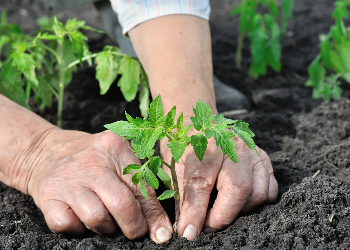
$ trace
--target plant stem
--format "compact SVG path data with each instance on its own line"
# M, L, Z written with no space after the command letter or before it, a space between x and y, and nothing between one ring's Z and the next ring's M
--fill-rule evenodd
M175 223L177 224L179 218L180 212L179 204L180 200L179 190L178 185L177 177L175 169L175 160L172 156L171 163L171 169L170 167L172 177L173 185L173 190L178 192L174 195L175 203Z
M235 59L236 63L236 67L240 69L241 69L242 54L243 44L245 33L244 34L240 33L240 35L238 39L238 42L236 52Z
M57 126L60 128L62 128L62 114L63 106L64 88L64 77L65 73L64 66L62 60L61 60L58 62L59 66L59 86L58 101L57 120ZM62 41L58 41L58 54L62 59L63 57L63 45Z

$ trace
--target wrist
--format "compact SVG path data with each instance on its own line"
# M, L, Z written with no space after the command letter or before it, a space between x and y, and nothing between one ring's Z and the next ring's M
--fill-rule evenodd
M0 181L7 185L12 187L28 195L28 184L30 180L32 171L37 162L39 161L41 152L44 146L44 141L47 135L53 130L58 128L32 112L11 101L0 94L0 113L3 119L0 119L0 174Z

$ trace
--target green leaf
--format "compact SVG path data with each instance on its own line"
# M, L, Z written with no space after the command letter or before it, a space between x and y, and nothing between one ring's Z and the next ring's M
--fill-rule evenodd
M125 139L129 139L136 138L137 140L141 140L144 137L148 135L153 133L153 129L148 127L143 127L143 124L138 125L124 121L118 121L113 123L104 125L104 127L116 134L120 136L123 136L127 138Z
M329 69L331 67L331 63L330 56L331 46L329 42L329 38L327 36L323 35L321 35L320 38L321 42L320 44L321 50L321 54L322 60L325 66Z
M242 120L238 120L233 126L230 126L230 127L235 134L250 148L254 150L257 154L256 147L256 146L252 138L253 137L256 135L249 129L249 124L241 121Z
M137 185L141 180L142 182L142 173L140 172L135 173L132 177L132 181L134 185Z
M130 164L128 165L123 170L123 175L130 174L131 174L141 169L141 168L142 167L137 164Z
M249 31L249 36L251 40L251 53L255 62L255 63L259 63L264 59L265 51L265 50L267 46L267 41L269 37L263 25L261 25L259 21L256 25L257 28L250 32Z
M135 152L135 154L139 159L143 159L147 157L151 157L154 153L155 152L153 148L152 148L148 150L144 150L146 149L142 147L142 142L143 141L134 139L131 141L131 145L133 149L133 152Z
M38 33L38 36L37 34L36 39L45 40L61 40L61 38L58 38L60 37L47 33L43 33L45 34Z
M81 60L84 55L84 47L88 47L87 46L85 42L87 39L87 37L80 32L78 31L72 31L68 32L68 35L73 47L73 49L79 60Z
M225 118L223 114L215 114L215 122L218 124L224 123L225 124L232 124L237 121L235 120L233 120Z
M214 116L211 116L211 111L210 106L206 104L201 100L199 100L196 105L196 108L193 108L193 109L195 116L190 118L193 124L194 128L198 131L202 130L200 129L205 129L212 126L212 122L214 118Z
M331 101L331 91L332 85L330 84L324 84L323 88L324 86L324 88L322 92L323 96L323 99L327 101Z
M65 39L63 43L63 65L65 69L70 63L71 63L77 60L78 59L75 55L71 42L67 39ZM72 78L72 72L76 72L77 68L78 67L74 66L65 71L64 82L65 86L66 86L71 82ZM58 70L58 65L57 68Z
M149 169L154 173L152 174L157 175L159 170L161 166L161 158L158 156L154 156L156 157L152 157L150 158Z
M25 52L27 48L27 44L25 43L21 42L17 44L17 53L20 54L24 53Z
M171 188L172 188L171 181L171 180L167 173L161 168L159 168L157 175L163 182L165 185Z
M149 115L149 121L151 126L155 127L164 125L165 121L166 120L162 119L164 115L164 111L162 103L160 94L157 95L157 96L152 102L148 111Z
M58 83L58 75L56 74L46 74L48 75L41 76L38 78L39 84L37 87L33 85L33 90L35 94L36 99L35 97L37 103L42 106L45 107L51 107L52 105L52 100L53 90Z
M171 190L166 190L156 199L161 200L163 200L171 198L177 193L177 191Z
M230 15L233 16L240 14L241 14L242 10L242 6L239 6L237 7L231 11Z
M100 88L101 89L100 94L103 95L107 92L112 84L116 79L118 74L118 62L116 58L112 54L107 51L103 51L98 53L95 59L96 69L96 78L99 82Z
M50 25L51 23L51 19L46 16L41 16L43 17L39 17L36 22L38 26L44 27Z
M182 156L187 146L186 144L181 142L175 141L170 143L169 142L168 146L171 150L171 153L177 163L179 163L179 160Z
M193 148L196 155L201 162L203 159L203 157L206 151L208 142L207 138L202 135L198 136L199 135L192 135L191 138L191 145Z
M165 124L164 123L164 128L166 132L171 131L173 129L176 115L176 106L173 106L171 110L168 112Z
M2 49L4 46L6 44L10 42L10 37L6 35L0 35L0 52L1 54Z
M155 189L158 189L159 185L159 182L157 178L150 169L146 167L144 173L144 177L148 185Z
M341 98L342 90L339 86L334 86L331 91L331 94L332 98L336 99L334 100L339 100Z
M233 126L238 129L243 131L249 135L250 137L254 137L256 135L250 130L249 125L249 124L245 122L243 122L240 120L236 120L234 125Z
M139 99L140 104L139 106L141 113L142 116L147 118L148 116L148 109L150 104L149 89L148 78L144 70L142 68L141 72L141 76L140 81L141 87L142 87L140 92Z
M320 55L318 55L311 63L308 69L308 70L310 77L311 81L312 81L314 86L316 87L318 86L320 81L323 77L323 75L321 69L322 68L320 64Z
M145 185L143 181L140 181L138 186L141 193L148 202L148 193Z
M32 55L26 53L20 52L22 53L17 52L13 52L9 57L12 61L12 66L17 67L17 68L25 77L25 78L35 86L39 85L36 75L35 68L35 63ZM22 51L26 49L26 44L25 46L21 46L21 48L18 47L17 51Z
M190 126L184 127L179 131L178 132L178 137L180 138L184 137L193 126L193 124L188 125Z
M292 17L293 7L293 0L281 0L282 4L282 23L281 21L282 31L284 33L286 33L287 29L287 19Z
M270 0L268 1L269 3L269 9L274 18L277 19L278 17L278 8L276 3L275 0Z
M183 125L183 112L181 112L180 116L178 118L176 126L177 126L177 131L181 131L183 128L182 123Z
M235 147L235 142L231 138L235 137L233 133L226 130L227 126L226 124L217 124L211 129L207 129L205 130L206 138L210 138L212 135L214 138L217 146L221 148L222 152L228 156L233 162L237 162L237 153Z
M138 86L140 83L140 81L141 67L138 61L134 59L129 56L125 56L120 61L118 73L123 75L119 81L118 80L118 85L120 88L124 96L125 100L129 102L133 100L136 97Z
M146 152L149 152L154 147L156 142L159 138L159 137L162 133L164 128L160 127L155 129L150 133L146 134L142 139L141 146Z
M24 85L23 81L22 81L20 72L14 67L9 63L5 63L1 69L0 67L0 93L7 97L18 104L30 109L30 108L26 101L26 95L23 89L23 85Z

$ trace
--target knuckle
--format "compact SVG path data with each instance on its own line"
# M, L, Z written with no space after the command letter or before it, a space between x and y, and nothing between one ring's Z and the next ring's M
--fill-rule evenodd
M185 188L190 186L192 190L193 189L197 191L195 192L211 192L214 182L213 178L207 178L199 176L192 176L194 177L189 177L187 180L187 184Z
M231 196L235 197L240 200L246 200L250 196L252 188L252 186L250 182L243 180L239 183L232 183L228 185L223 187L224 188L225 188L229 196Z
M268 191L264 191L260 190L261 191L256 191L252 193L251 197L252 203L257 204L255 205L263 203L266 201L267 201L268 197Z
M130 199L124 197L124 199L120 199L116 202L114 204L114 210L118 213L123 212L132 217L131 218L136 214L138 210L137 207L135 207L136 204Z
M83 220L84 224L88 227L94 228L102 225L108 221L110 221L110 216L108 212L101 209L96 209L94 210L89 210L85 212Z

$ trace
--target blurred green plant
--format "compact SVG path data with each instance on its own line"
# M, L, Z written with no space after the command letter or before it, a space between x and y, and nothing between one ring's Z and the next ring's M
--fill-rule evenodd
M332 16L335 20L335 24L330 29L329 33L325 35L320 35L320 52L317 56L311 63L308 69L310 77L306 84L309 87L313 87L313 98L315 99L322 98L328 101L332 99L340 99L342 92L340 79L342 79L349 83L350 83L350 28L345 27L343 18L348 18L349 16L347 9L350 3L350 0L339 0L334 3L335 7L332 13Z
M242 3L231 12L231 16L240 15L240 23L239 25L240 33L237 46L235 59L237 68L241 68L243 44L246 33L250 40L250 50L252 57L252 62L250 67L249 74L255 78L266 73L267 66L271 66L276 71L280 71L281 67L280 59L281 55L280 35L282 28L282 33L286 33L287 27L287 19L292 17L293 4L293 0L281 0L281 7L279 8L276 0L242 0ZM262 14L258 13L258 9L264 13ZM278 23L280 19L280 26Z
M72 75L83 62L87 62L91 67L93 58L96 65L96 78L99 82L101 95L105 94L116 79L118 74L122 74L118 84L126 100L131 102L136 96L140 84L141 92L139 97L141 113L147 118L149 103L149 90L147 77L138 60L120 52L119 48L112 46L106 46L100 53L91 53L86 42L88 38L79 30L89 30L97 32L102 32L84 24L86 22L70 19L64 24L55 17L51 19L45 17L38 19L38 24L41 28L34 36L23 33L18 25L7 23L6 11L2 11L0 22L0 53L5 59L0 61L0 93L29 109L28 103L32 93L34 93L34 99L41 109L45 107L51 107L53 95L58 99L57 118L57 126L62 127L62 114L64 90L72 80Z

